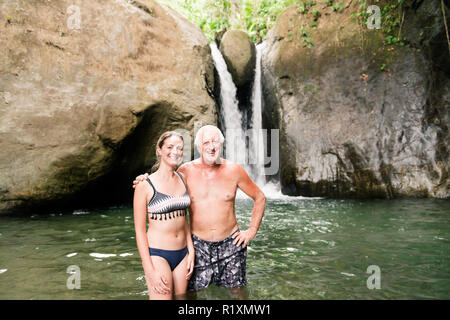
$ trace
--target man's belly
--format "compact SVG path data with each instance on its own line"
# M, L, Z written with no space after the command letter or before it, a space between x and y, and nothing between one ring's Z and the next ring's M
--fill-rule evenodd
M204 201L200 203L191 204L190 211L191 209L190 217L191 233L204 240L209 241L219 241L224 239L239 227L238 226L234 210L234 205L227 202L223 203L217 202L208 202Z

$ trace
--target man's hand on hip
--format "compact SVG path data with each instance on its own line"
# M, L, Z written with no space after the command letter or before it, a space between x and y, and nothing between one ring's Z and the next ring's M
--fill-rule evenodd
M250 228L250 229L243 231L236 232L232 237L234 239L233 244L235 244L237 246L244 245L241 247L245 248L250 241L255 237L256 233L256 232L254 229Z

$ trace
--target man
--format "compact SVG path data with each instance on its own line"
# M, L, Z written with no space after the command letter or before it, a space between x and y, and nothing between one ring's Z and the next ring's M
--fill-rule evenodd
M202 157L182 165L178 170L184 176L191 202L189 209L190 226L195 252L194 272L189 282L188 290L196 291L206 288L213 280L216 285L231 288L238 288L247 285L246 270L247 244L254 238L259 228L264 212L266 199L263 193L251 179L242 167L237 164L220 157L224 141L221 131L215 126L208 125L201 128L197 133L194 143ZM236 193L238 188L255 200L249 229L243 231L239 230L234 208ZM137 178L134 183L138 180L146 179L147 174Z

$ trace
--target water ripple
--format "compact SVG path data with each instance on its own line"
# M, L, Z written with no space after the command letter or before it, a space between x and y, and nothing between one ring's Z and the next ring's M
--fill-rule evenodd
M258 235L249 243L247 265L249 299L449 299L449 283L450 229L448 217L448 202L421 200L370 201L310 199L287 199L267 200L265 214ZM0 223L0 247L8 249L0 251L0 274L2 285L8 292L0 290L0 299L147 299L146 284L136 244L131 207L116 207L103 210L80 210L62 215L58 214L27 217L2 217ZM241 229L246 229L250 223L253 201L246 199L236 201L236 215ZM81 282L82 290L68 290L66 286L68 265L79 265L82 275ZM369 275L366 271L369 265L378 265L381 271L381 290L367 290L366 281ZM198 299L230 299L229 291L212 285L198 294Z

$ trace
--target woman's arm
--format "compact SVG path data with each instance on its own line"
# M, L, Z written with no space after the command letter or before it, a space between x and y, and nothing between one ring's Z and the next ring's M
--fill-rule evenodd
M168 288L166 279L158 274L153 265L151 260L146 230L147 213L146 209L147 199L147 195L151 193L149 196L153 196L153 190L144 182L139 183L135 190L133 203L136 240L138 249L141 259L149 291L152 289L159 293L169 293L170 289Z
M188 255L188 259L187 268L188 272L186 275L186 279L189 280L192 274L194 269L195 253L195 252L191 235L190 227L187 221L187 216L186 214L185 227L185 231L188 249L189 254Z

